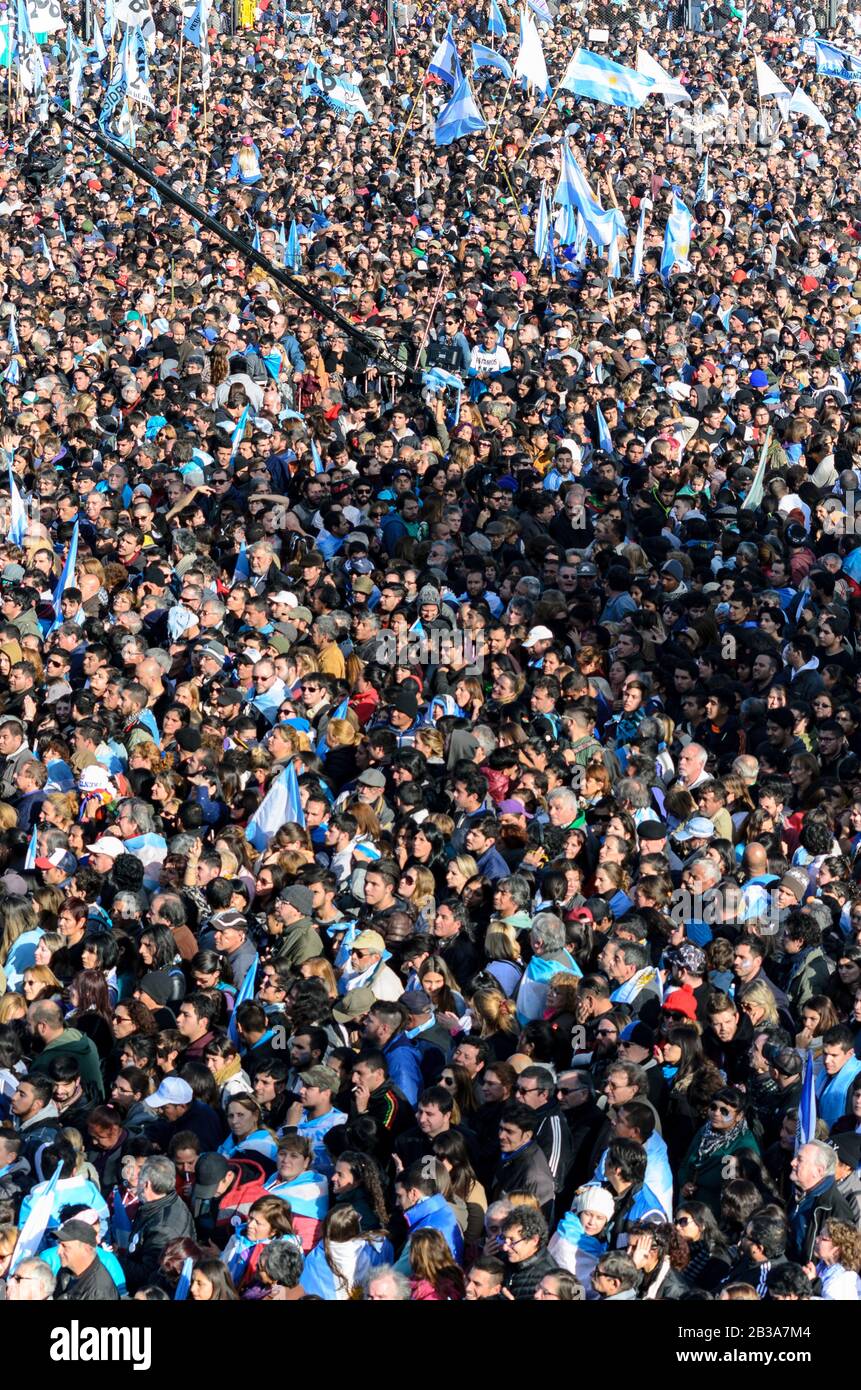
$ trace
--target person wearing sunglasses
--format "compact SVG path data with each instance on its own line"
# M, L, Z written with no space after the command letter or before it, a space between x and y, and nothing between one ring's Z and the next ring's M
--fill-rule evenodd
M695 1135L679 1170L678 1179L682 1198L702 1201L715 1215L719 1214L721 1189L728 1177L736 1176L734 1166L726 1161L746 1150L758 1156L759 1147L747 1124L744 1093L734 1086L727 1086L718 1091L712 1098L708 1110L708 1120Z

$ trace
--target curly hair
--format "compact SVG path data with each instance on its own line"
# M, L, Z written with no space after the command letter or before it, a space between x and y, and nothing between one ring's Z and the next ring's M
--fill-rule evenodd
M847 1223L831 1219L824 1224L822 1234L827 1234L839 1251L839 1262L844 1268L857 1274L861 1269L861 1234L852 1226Z

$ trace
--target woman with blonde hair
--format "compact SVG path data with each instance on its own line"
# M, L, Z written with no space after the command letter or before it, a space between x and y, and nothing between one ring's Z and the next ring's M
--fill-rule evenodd
M191 682L183 682L177 685L175 693L175 702L184 706L190 711L190 725L199 726L202 721L202 714L199 691L197 687Z
M506 996L501 990L487 986L480 986L473 994L470 1000L469 1007L473 1021L479 1025L478 1036L488 1044L494 1060L505 1061L516 1049L519 1028L514 1001Z
M449 863L446 873L446 884L458 897L462 897L466 885L479 874L478 864L474 857L468 854L461 854L452 859Z
M59 999L63 991L63 984L54 974L48 965L34 965L26 969L24 973L21 991L28 1005L43 1000Z
M27 1019L27 1003L23 995L12 992L8 992L0 998L0 1025L5 1025L17 1020Z
M0 831L10 831L16 828L17 824L17 813L14 807L5 802L0 802Z
M400 879L398 892L407 902L415 915L414 931L424 933L429 931L436 913L436 887L433 873L425 867L412 863L405 867Z
M489 961L485 971L495 979L504 995L512 999L517 992L523 972L519 934L514 926L499 920L493 920L490 925L485 936L485 953Z
M333 1001L337 999L339 993L335 973L331 964L323 955L303 962L299 967L299 975L305 979L313 978L320 979L325 985L329 999Z
M76 819L78 807L75 793L52 792L45 797L41 809L41 820L48 825L63 831L67 832Z
M774 995L768 985L760 981L753 981L742 985L736 990L735 1002L751 1021L755 1031L762 1027L780 1027L780 1021Z
M327 751L323 761L324 771L333 784L336 795L349 783L354 782L358 774L357 750L361 737L351 719L331 718L328 723L326 730Z

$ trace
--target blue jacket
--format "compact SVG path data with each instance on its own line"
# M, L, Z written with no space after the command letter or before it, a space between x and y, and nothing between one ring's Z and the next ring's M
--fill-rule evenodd
M412 1107L416 1105L419 1096L425 1085L421 1069L421 1060L418 1048L402 1033L398 1033L382 1048L390 1081L400 1089Z
M848 1092L852 1082L861 1070L861 1061L851 1056L838 1073L830 1078L823 1070L817 1080L816 1089L818 1116L831 1128L846 1112Z
M410 1240L415 1231L422 1229L436 1229L443 1234L457 1263L461 1263L464 1249L463 1236L453 1209L442 1195L438 1193L424 1199L405 1212L405 1217L410 1236L396 1264L397 1269L407 1274L411 1272L409 1257Z
M506 862L495 846L491 846L477 861L480 874L491 880L507 877L510 873L510 869Z

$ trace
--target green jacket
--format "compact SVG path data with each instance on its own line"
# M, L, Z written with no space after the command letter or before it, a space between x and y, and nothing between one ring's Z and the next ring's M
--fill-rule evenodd
M319 957L323 954L321 938L311 919L304 917L286 927L276 944L274 955L279 964L285 963L294 968L298 968L305 961Z
M719 1215L721 1191L725 1182L737 1176L734 1163L728 1161L735 1154L748 1150L755 1154L759 1154L759 1146L751 1133L746 1131L731 1142L713 1152L702 1162L697 1163L697 1151L705 1125L696 1134L682 1163L678 1177L679 1189L691 1182L697 1184L693 1199L705 1203L715 1215ZM679 1194L676 1201L682 1202L684 1198Z
M53 1058L64 1055L72 1057L79 1063L82 1086L88 1096L101 1101L104 1097L104 1084L98 1054L93 1042L78 1030L73 1028L68 1028L48 1045L32 1062L30 1070L47 1076L50 1062Z

